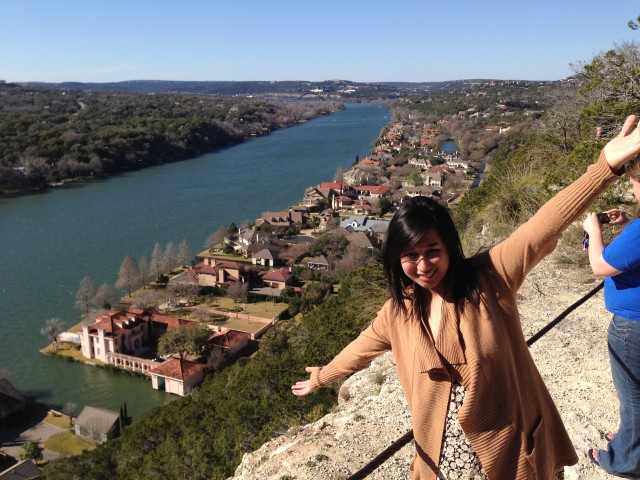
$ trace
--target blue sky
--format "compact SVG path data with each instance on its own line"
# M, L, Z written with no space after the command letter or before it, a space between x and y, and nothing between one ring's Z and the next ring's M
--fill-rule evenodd
M640 3L636 0L486 0L437 0L327 0L321 1L289 0L0 0L0 80L60 82L64 81L103 82L130 80L308 80L342 79L363 82L404 81L439 81L475 78L554 80L572 75L571 64L588 61L595 55L623 41L640 41L640 32L627 29L627 21L640 15Z

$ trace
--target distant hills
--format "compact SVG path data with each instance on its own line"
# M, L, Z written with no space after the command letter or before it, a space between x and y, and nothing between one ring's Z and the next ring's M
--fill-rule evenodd
M240 95L244 96L251 95L261 96L268 95L296 96L300 97L311 96L321 97L326 96L348 98L396 97L412 93L423 93L445 91L470 87L479 83L502 82L498 80L481 80L461 80L442 82L401 82L367 83L353 82L346 80L329 80L317 82L307 81L177 81L155 80L136 80L117 82L95 83L69 82L56 83L36 82L21 82L26 85L85 91L104 91L130 93L183 93L223 95L227 96Z

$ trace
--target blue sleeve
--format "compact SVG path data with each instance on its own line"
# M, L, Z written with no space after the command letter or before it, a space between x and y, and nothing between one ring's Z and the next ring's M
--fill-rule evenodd
M603 259L612 267L624 272L640 269L640 250L638 243L640 239L640 219L635 219L602 251Z

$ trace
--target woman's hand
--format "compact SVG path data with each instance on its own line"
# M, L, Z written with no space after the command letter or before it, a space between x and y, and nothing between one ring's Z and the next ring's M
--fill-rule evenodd
M601 226L596 213L588 213L586 218L583 223L583 227L584 231L588 234L590 238L598 235L602 238Z
M618 209L612 209L605 212L608 216L610 220L610 225L623 225L629 222L629 217L628 219L627 214L624 210Z
M316 388L312 388L310 379L302 381L299 381L291 387L292 393L296 396L305 396L311 393L316 390ZM320 371L320 367L306 367L305 369L307 373L311 374L316 371Z
M637 117L631 114L624 123L620 133L606 144L604 148L604 154L613 172L620 173L625 164L635 156L640 153L640 123L634 128Z

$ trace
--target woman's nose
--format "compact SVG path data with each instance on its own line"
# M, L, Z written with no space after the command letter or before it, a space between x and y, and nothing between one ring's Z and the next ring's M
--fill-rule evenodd
M423 255L420 255L417 260L416 265L417 269L424 271L424 270L428 268L429 264L429 261L427 257Z

